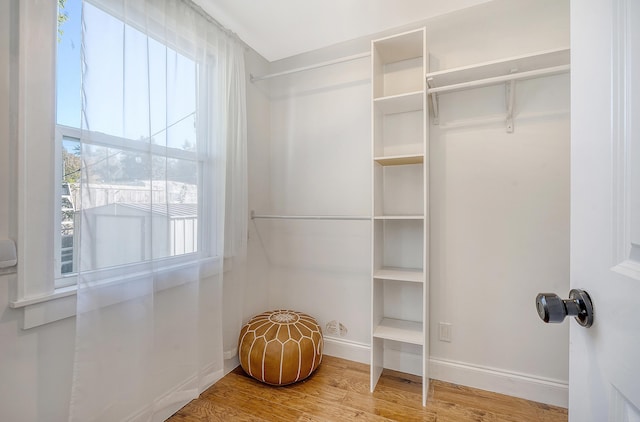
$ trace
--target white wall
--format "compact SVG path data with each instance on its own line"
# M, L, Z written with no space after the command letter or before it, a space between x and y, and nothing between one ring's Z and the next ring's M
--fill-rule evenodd
M568 291L568 152L568 117L566 113L568 83L561 76L519 87L516 109L525 112L551 109L560 111L553 116L515 119L515 133L507 136L502 125L491 124L448 129L432 128L432 224L434 229L431 248L440 252L433 255L431 320L454 323L453 343L431 342L434 359L458 361L467 367L493 367L505 372L567 381L567 326L543 326L536 318L533 301L536 291ZM368 215L370 211L370 89L367 59L271 81L248 85L250 207L258 212ZM323 326L332 319L342 322L349 331L330 346L368 357L370 305L370 229L367 222L271 222L263 220L250 224L248 285L245 290L244 319L269 307L291 307L314 314ZM8 308L14 276L0 276L0 411L4 421L58 421L67 419L75 330L73 318L25 331L21 330L21 311ZM491 4L430 22L431 63L443 68L568 44L568 7L557 0L513 1L497 0ZM11 236L15 211L10 124L9 36L13 2L0 2L0 238ZM359 40L274 64L271 70L311 63L369 49L368 40ZM443 121L500 108L500 92L485 92L477 100L492 102L490 107L471 104L454 112L454 96L442 102ZM262 59L249 52L247 70L259 75L269 70ZM497 303L492 313L471 304L473 297ZM233 330L226 330L225 343L233 344ZM488 313L480 319L479 308Z
M371 198L370 175L370 89L368 60L366 59L271 80L271 208L268 213L287 215L370 215ZM370 340L370 279L370 223L366 221L255 221L260 231L270 233L268 255L271 266L269 302L272 308L291 308L314 315L323 327L330 321L339 321L349 330L343 340L367 345Z
M516 89L515 132L507 135L503 123L469 125L455 124L468 120L504 114L504 87L498 86L441 96L441 125L431 127L431 251L431 352L432 358L464 363L566 383L568 379L568 324L546 325L539 320L533 305L537 292L549 291L564 295L569 291L569 76L565 74L518 83ZM495 3L499 10L478 6L475 16L463 13L443 17L434 22L429 32L432 71L526 53L569 46L569 2L544 1ZM453 342L447 343L438 341L438 322L453 323Z
M431 290L431 350L433 377L566 406L566 386L568 375L568 325L550 326L539 321L533 304L536 293L548 290L564 294L568 291L569 245L569 75L561 75L517 84L515 133L507 134L503 123L494 120L505 113L504 86L499 86L440 96L441 125L431 127ZM370 60L363 59L255 83L271 90L270 208L256 211L277 214L319 214L370 215ZM349 329L344 337L326 333L328 353L367 361L370 338L370 230L368 222L294 221L256 221L259 231L270 237L265 247L270 265L269 307L294 308L314 315L322 326L336 319ZM426 22L432 71L569 45L568 1L552 0L495 1ZM369 37L273 63L270 71L279 71L369 50ZM389 358L388 365L410 371L420 371L412 347ZM453 323L452 343L439 342L437 336L437 322ZM416 24L385 33L402 32Z

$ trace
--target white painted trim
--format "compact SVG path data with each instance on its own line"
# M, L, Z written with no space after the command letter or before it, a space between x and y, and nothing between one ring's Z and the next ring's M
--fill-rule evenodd
M195 399L199 396L197 389L189 389L185 390L180 390L172 392L154 402L152 421L164 421L191 401Z
M471 387L565 408L568 408L568 382L561 380L553 379L501 369L437 358L429 358L429 375L433 379ZM329 356L333 356L366 364L370 364L370 346L365 344L326 336L324 338L325 346L324 353ZM422 371L421 355L386 348L384 367L390 369L421 376Z
M14 296L17 300L54 293L54 281L53 276L55 227L60 225L54 211L55 197L54 193L55 157L54 139L55 107L55 76L56 26L57 2L18 1L18 48L17 63L18 73L12 82L17 84L17 100L15 156L11 157L16 162L17 174L17 210L16 215L17 235L16 239L17 259L17 281Z
M622 422L636 422L640 421L640 410L629 400L614 386L609 386L609 401L610 405L609 410L609 421Z
M190 377L180 384L171 389L157 399L150 405L146 406L124 420L131 421L164 421L202 393L212 385L223 377L223 370L214 370L218 366L215 362L208 365L200 371L199 381L196 376Z
M238 352L238 348L234 346L234 348L227 350L223 352L224 365L223 370L223 374L225 375L229 373L237 367L240 366L240 362Z
M259 81L287 75L300 72L319 68L341 63L356 60L361 58L370 57L371 53L368 51L366 52L357 54L332 60L327 61L307 66L292 69L276 73L268 74L260 76L255 76L252 74L250 74L250 79L251 83Z
M225 360L224 361L223 376L229 373L239 366L240 366L240 361L238 356L237 355L233 357L233 358Z
M28 305L24 307L23 329L26 330L60 320L75 316L77 307L77 297L74 290L72 294L67 296L56 297L46 301Z
M172 388L156 399L151 403L141 408L136 412L123 419L129 422L163 421L192 400L198 397L198 389L191 387L197 383L197 376L191 376L181 383Z
M9 302L9 306L14 309L16 309L42 303L45 302L70 296L76 296L77 292L77 286L75 285L55 289L54 293L26 299L21 299Z
M52 294L21 300L11 301L8 306L15 309L24 308L23 330L25 330L75 316L77 311L77 285L56 289ZM158 279L156 283L156 291L160 291L178 286L186 282L179 277L171 277L173 271L178 271L185 266L194 264L187 262L180 265L168 265L164 268L158 269L153 273ZM222 271L220 257L212 257L199 260L200 278L209 278ZM133 282L140 278L139 274L131 274L126 277L116 278L103 283L101 287L107 289L124 282ZM114 303L123 302L133 297L111 297ZM174 257L166 261L173 263L185 261L184 257ZM148 264L148 263L135 264L137 265Z
M494 368L447 360L443 359L430 358L431 378L443 381L499 393L534 401L566 408L568 407L568 383L558 380L551 379Z
M161 396L157 398L154 402L142 408L133 414L123 420L132 422L155 421L164 421L199 395L199 391L195 386L197 383L197 376L194 375L188 378L183 382L171 389Z
M201 371L199 386L199 394L200 394L209 388L221 379L222 379L225 374L224 369L215 369L219 365L215 362L210 364Z
M231 359L237 356L238 351L237 347L234 347L234 348L224 351L223 356L225 360Z
M630 153L629 134L630 129L627 114L630 109L629 99L627 93L628 77L627 73L628 41L628 29L626 17L626 2L621 0L614 2L613 15L613 25L620 29L613 32L611 67L612 83L611 81L612 95L611 133L612 141L612 205L613 220L612 270L633 278L633 272L629 273L626 269L625 261L630 257L632 212L631 199L631 177L629 153Z
M336 357L361 363L370 364L370 347L368 344L346 340L329 336L324 336L324 354L330 356Z
M621 262L617 265L611 268L611 270L618 273L622 275L636 280L640 280L640 264L639 262L628 259Z

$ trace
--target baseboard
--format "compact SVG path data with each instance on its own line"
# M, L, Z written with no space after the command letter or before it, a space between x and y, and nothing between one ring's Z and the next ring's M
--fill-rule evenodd
M224 374L222 369L217 369L220 365L214 362L201 369L199 377L191 377L184 382L155 401L152 411L152 415L151 422L157 422L164 421L183 407L212 385L222 378ZM141 418L143 413L127 420L135 421L140 420L148 421L148 414Z
M130 422L159 422L164 421L192 400L198 397L199 393L198 388L198 376L192 376L170 389L150 403L145 405L124 419L123 420Z
M225 374L224 369L217 369L220 365L217 363L213 363L203 368L202 368L200 372L199 389L199 395L206 390L218 381L223 378Z
M499 393L534 401L566 408L568 407L568 384L561 381L493 368L473 365L465 363L434 358L430 358L430 377L443 381Z
M430 378L452 383L508 395L551 405L567 408L568 404L568 383L559 380L549 379L505 370L436 358L430 358L429 363L429 374ZM367 364L370 364L370 345L326 336L324 354ZM391 349L385 349L385 368L418 375L422 373L421 354Z
M228 350L225 350L223 354L223 358L226 360L232 359L237 356L238 352L237 346L233 348Z
M240 366L240 363L238 355L235 355L235 356L229 359L225 359L224 362L224 366L223 370L224 372L223 376L229 373L239 366Z
M191 389L193 390L173 392L170 396L165 397L154 404L154 408L150 420L153 422L159 422L164 421L177 412L192 400L198 397L198 393L197 389Z
M351 341L329 336L324 336L324 354L344 359L367 364L370 364L370 346L367 344Z

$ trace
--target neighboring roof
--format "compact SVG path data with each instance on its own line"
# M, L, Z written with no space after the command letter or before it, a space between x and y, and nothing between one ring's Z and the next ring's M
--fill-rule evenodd
M152 204L136 203L118 203L110 205L116 205L146 212L150 211L154 214L166 216L170 218L183 217L197 217L198 208L198 204L188 203L190 204L160 204L156 203Z

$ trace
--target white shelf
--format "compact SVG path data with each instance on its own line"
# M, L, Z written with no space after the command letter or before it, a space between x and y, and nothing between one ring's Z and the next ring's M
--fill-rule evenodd
M424 220L424 215L382 215L380 216L374 216L374 220Z
M375 271L372 278L382 280L390 280L411 282L420 283L424 283L424 271L417 269L409 269L393 267L384 267Z
M384 339L422 346L423 386L422 405L426 405L428 393L429 326L428 315L428 273L422 269L428 266L427 216L428 212L428 172L426 168L428 157L428 132L429 124L427 102L428 96L425 75L429 68L429 57L426 47L426 28L411 31L372 41L372 110L372 239L371 322L372 326L371 357L371 391L373 392L384 368L385 350L391 347Z
M424 161L424 154L409 154L405 155L384 156L374 157L374 161L383 166L407 165L410 164L422 164Z
M447 87L465 84L469 82L485 80L503 76L511 76L531 72L532 78L539 71L544 71L544 69L564 69L570 62L570 48L563 48L516 56L504 59L428 73L426 75L430 93L434 88L438 90ZM464 85L459 88L463 89Z
M381 97L374 99L374 104L377 110L380 110L384 114L394 114L422 110L424 106L424 91L417 91L403 94Z
M514 131L513 117L515 98L515 85L516 81L536 78L570 72L570 48L562 48L517 56L509 58L429 73L426 74L428 88L427 92L431 97L434 124L439 124L439 104L438 95L445 93L506 83L505 93L507 98L506 117L506 129L509 134Z
M394 319L388 318L384 318L375 329L373 336L378 338L420 345L424 344L423 328L422 323L418 322Z
M375 53L379 58L382 64L387 64L420 57L424 54L423 39L424 41L424 31L421 29L411 31L372 41L375 48Z

